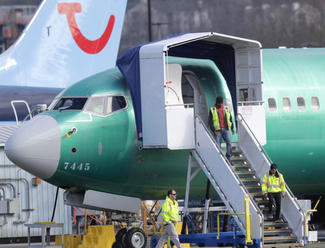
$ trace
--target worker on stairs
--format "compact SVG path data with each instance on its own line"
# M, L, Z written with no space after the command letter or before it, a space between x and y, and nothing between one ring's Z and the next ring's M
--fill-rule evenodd
M264 175L262 183L262 190L265 198L267 198L268 196L269 201L268 205L269 209L269 213L272 214L272 207L274 204L276 208L276 212L273 218L273 221L277 222L281 222L280 218L281 200L281 195L283 198L286 194L285 184L284 179L282 174L278 172L277 168L277 164L272 163L270 169L268 173Z
M210 127L214 134L215 139L220 148L221 148L221 140L223 139L226 143L227 150L226 155L227 158L230 162L230 158L232 154L232 143L231 139L230 130L232 131L232 134L234 134L234 127L229 107L228 106L224 106L223 101L223 97L219 96L216 99L216 104L210 108L209 115L209 123Z

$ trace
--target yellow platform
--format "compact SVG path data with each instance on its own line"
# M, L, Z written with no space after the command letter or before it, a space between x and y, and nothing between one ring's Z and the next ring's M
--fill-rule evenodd
M89 226L88 228L88 232L87 234L83 236L83 241L81 235L65 235L64 238L64 247L67 248L111 248L113 244L115 241L115 235L114 226L110 225L107 225L103 226ZM56 242L55 242L57 246L61 245L61 238L62 237L58 236L56 238Z
M112 225L107 225L103 226L89 226L88 232L85 236L84 234L83 243L78 246L78 248L111 248L113 244L115 241L115 235L114 226Z
M81 235L64 235L64 247L71 248L77 248L78 246L78 245L82 244L82 240ZM55 243L56 246L60 246L62 245L61 236L56 236Z

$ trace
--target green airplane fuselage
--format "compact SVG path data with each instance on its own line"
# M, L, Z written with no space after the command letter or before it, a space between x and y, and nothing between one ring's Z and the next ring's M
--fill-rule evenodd
M128 105L126 109L106 116L93 115L79 110L51 110L42 114L53 116L59 124L61 132L61 155L58 170L47 182L63 187L84 190L89 189L123 195L139 197L143 199L161 199L169 188L176 188L181 198L185 192L186 178L189 150L148 149L150 150L140 150L141 143L137 138L134 112L129 90L125 81L119 70L115 68L98 74L83 80L68 88L61 97L88 97L96 95L121 95L126 96ZM325 133L324 106L325 102L323 90L325 83L325 49L271 49L263 51L263 90L266 114L267 142L265 148L273 162L277 163L287 183L296 195L304 195L323 194L325 190L325 169L322 164L325 158ZM212 107L218 94L230 99L230 94L223 76L212 61L206 60L171 58L169 63L176 62L182 65L183 69L192 71L196 74L205 93L207 105ZM191 197L204 197L206 185L206 178L201 171L191 183ZM288 97L291 102L291 111L284 111L282 103L284 97ZM276 111L270 111L268 104L268 98L274 98L276 102ZM305 110L298 109L297 102L297 96L305 99ZM311 97L318 97L320 106L318 110L311 106ZM77 132L67 135L73 128L77 128Z

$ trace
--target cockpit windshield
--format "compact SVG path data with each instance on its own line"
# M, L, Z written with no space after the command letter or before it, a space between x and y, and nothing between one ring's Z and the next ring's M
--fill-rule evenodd
M62 98L58 101L53 109L54 110L82 110L88 98L84 97L66 97Z
M89 100L86 105L84 111L97 115L102 116L106 116L116 112L127 108L127 102L124 96L118 95L114 96L93 96L89 98Z

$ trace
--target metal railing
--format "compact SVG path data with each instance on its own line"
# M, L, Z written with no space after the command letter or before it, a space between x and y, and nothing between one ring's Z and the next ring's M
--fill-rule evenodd
M17 113L16 108L14 104L17 103L22 103L26 105L28 112L30 116L30 118L32 118L31 113L30 107L29 106L27 102L23 100L13 100L12 102L11 100L11 105L13 109L16 121L17 126L19 122Z
M265 150L256 137L248 125L243 116L239 113L237 116L239 131L238 139L242 149L249 162L251 162L251 164L260 180L262 180L263 176L269 171L270 166L273 162L272 161ZM282 208L285 218L297 237L298 241L303 243L304 241L303 227L304 219L304 211L303 211L294 195L286 183L285 184L287 193L283 200ZM295 208L300 215L300 219L297 224L297 216L291 216ZM243 137L249 138L252 140L243 140ZM262 156L259 156L258 151L262 152ZM253 145L254 143L257 149L255 151ZM245 131L247 135L240 133Z
M315 205L313 209L307 210L305 212L305 220L304 227L305 231L304 234L304 238L305 242L308 242L307 238L308 236L308 215L314 213L318 211L317 208L318 205L322 197L320 197Z
M252 105L263 105L264 103L264 101L239 101L238 100L237 105L241 106Z
M39 104L32 108L32 109L28 115L24 118L22 122L24 122L28 120L30 120L37 115L47 110L47 105L45 104Z
M197 143L199 143L198 138L198 130L199 126L202 126L204 132L212 143L214 147L214 150L218 152L223 161L226 165L235 181L233 186L238 185L241 190L243 195L249 195L250 203L255 214L260 220L257 222L259 226L255 226L257 232L255 233L258 238L261 239L263 238L263 229L260 224L260 222L264 223L264 217L261 211L254 200L253 200L245 186L239 177L234 171L231 164L223 153L221 149L208 129L200 117L196 115L195 119L196 119L195 123L196 141L196 154L202 162L204 163L205 167L207 167L207 162L203 162L204 161L201 156L200 152L197 148ZM215 188L219 194L218 187L222 194L226 197L225 200L226 200L225 204L232 212L236 212L236 210L232 204L236 204L237 200L230 203L226 196L226 193L223 192L224 188L221 190L219 185L220 183L215 182L217 187L217 188ZM212 175L210 168L208 169L201 166L203 170L207 176ZM238 223L242 228L246 225L238 218L237 219Z
M245 212L241 213L218 213L217 216L217 233L218 231L217 239L219 239L220 235L220 216L223 215L232 215L230 216L237 215L245 215L246 230L245 234L246 238L246 244L251 244L253 243L252 238L252 217L249 210L249 196L247 195L244 196Z
M237 121L239 121L243 122L247 130L250 134L251 138L252 136L254 140L260 149L260 150L265 156L270 163L271 165L272 163L272 162L269 156L262 145L260 143L254 133L251 129L248 124L245 120L241 113L238 113L237 116Z

